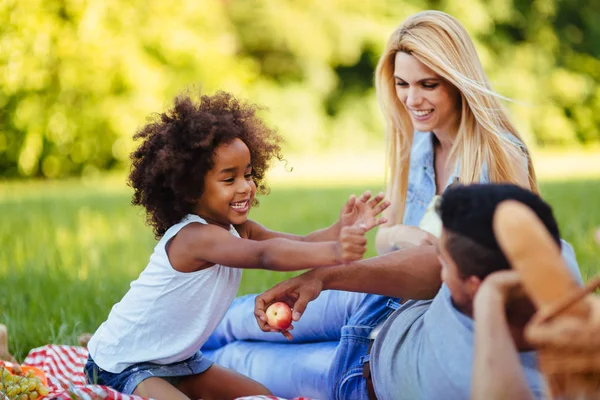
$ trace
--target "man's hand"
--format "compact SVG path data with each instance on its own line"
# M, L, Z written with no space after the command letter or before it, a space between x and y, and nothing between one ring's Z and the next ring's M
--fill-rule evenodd
M502 270L491 274L485 278L477 290L474 301L474 347L473 370L471 385L471 400L490 399L535 399L529 388L519 360L518 351L530 348L523 338L523 326L511 325L508 309L513 300L523 299L523 292L519 275L516 271L508 270Z
M357 199L355 195L351 195L349 199L343 207L341 211L339 220L341 228L358 224L359 225L363 225L367 231L388 221L384 218L377 218L376 216L389 207L390 203L389 201L384 201L384 194L380 193L375 197L371 199L371 191L366 191L361 195Z
M503 303L514 294L519 294L523 292L519 275L516 271L510 270L506 270L504 271L499 271L491 274L484 279L476 295L476 299L483 296L497 296Z
M513 270L505 270L492 273L484 279L475 297L474 303L474 307L485 307L492 302L503 305L505 310L507 321L510 326L517 329L523 329L525 325L531 318L535 312L535 307L524 291L519 274Z
M278 284L260 295L256 297L254 314L260 329L266 332L281 332L287 339L291 340L292 336L289 331L293 329L292 325L286 330L278 330L271 327L267 324L267 320L265 312L269 305L279 301L282 301L289 305L293 312L292 316L294 321L298 321L306 308L308 303L318 297L322 290L323 285L322 281L313 274L311 270L301 275L292 278Z

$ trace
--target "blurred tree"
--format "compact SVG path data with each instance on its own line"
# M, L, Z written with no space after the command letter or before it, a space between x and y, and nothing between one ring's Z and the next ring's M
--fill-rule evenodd
M445 0L416 1L363 0L254 0L242 1L220 0L187 1L135 0L0 0L0 177L53 177L94 174L98 171L126 166L133 144L130 137L151 113L163 110L181 90L195 84L207 93L222 88L270 108L263 116L286 136L288 152L309 152L367 148L381 145L382 127L373 87L373 71L390 32L407 16L422 9L442 9L461 20L471 34L496 90L517 101L509 105L529 143L568 145L600 142L600 27L600 3L596 0L467 0L460 2Z

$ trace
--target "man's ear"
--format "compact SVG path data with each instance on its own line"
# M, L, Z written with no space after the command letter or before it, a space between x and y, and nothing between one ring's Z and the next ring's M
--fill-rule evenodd
M470 275L464 282L465 282L465 291L469 297L471 301L473 301L478 290L482 282L482 280L478 277L474 275Z

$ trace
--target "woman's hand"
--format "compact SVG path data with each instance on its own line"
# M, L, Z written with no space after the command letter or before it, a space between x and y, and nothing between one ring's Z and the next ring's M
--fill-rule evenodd
M274 329L267 324L266 309L272 304L279 301L285 302L293 309L292 319L298 322L308 303L318 297L322 290L323 284L321 280L312 273L312 270L300 275L292 278L280 283L256 297L254 314L260 329L266 332L281 332L287 339L291 340L292 336L289 331L293 329L293 325L285 330Z
M371 199L371 191L366 191L361 195L357 199L355 195L351 195L341 211L339 220L341 228L354 225L364 226L367 231L375 227L387 222L387 218L377 218L378 215L390 206L390 201L384 201L384 194L380 193Z

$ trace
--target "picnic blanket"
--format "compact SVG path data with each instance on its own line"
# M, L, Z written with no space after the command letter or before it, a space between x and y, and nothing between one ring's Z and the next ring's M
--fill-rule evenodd
M106 400L148 400L138 396L126 395L105 386L87 384L83 370L88 354L87 348L82 347L50 344L31 350L22 365L36 367L44 371L47 378L50 394L44 399L72 400L72 399L95 400L101 399ZM247 396L237 400L286 400L275 396ZM303 397L298 397L291 400L311 400Z

